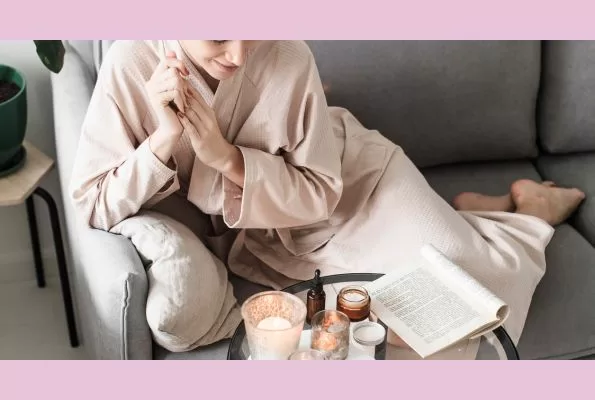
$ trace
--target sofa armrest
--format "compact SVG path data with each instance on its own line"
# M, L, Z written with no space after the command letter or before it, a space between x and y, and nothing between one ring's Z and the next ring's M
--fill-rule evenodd
M51 74L56 151L61 193L64 203L65 231L67 238L69 268L82 343L90 357L96 359L152 359L152 342L145 312L148 284L146 273L137 252L127 238L91 228L77 220L68 189L82 126L94 87L94 76L75 48L65 41L66 54L63 68L59 74Z
M78 230L79 239L76 265L78 278L80 316L83 322L87 345L93 358L102 359L152 359L152 340L150 330L146 320L146 302L148 290L148 281L144 267L132 243L125 237L81 226Z

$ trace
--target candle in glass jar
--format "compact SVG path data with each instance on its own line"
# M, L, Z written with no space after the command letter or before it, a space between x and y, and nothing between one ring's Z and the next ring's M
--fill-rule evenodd
M336 309L347 315L352 322L357 322L362 321L369 317L370 313L370 298L366 289L360 286L347 286L340 291L337 297L337 304Z
M333 360L346 359L349 351L350 325L349 318L344 314L338 311L332 310L324 310L315 314L312 319L312 325L311 348L321 351L327 356L327 358Z
M294 295L280 291L265 291L253 295L244 302L241 308L241 312L246 331L246 336L251 360L286 360L298 347L306 315L306 307L302 299Z

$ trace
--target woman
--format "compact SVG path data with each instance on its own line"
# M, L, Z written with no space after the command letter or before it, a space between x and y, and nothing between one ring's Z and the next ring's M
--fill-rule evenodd
M404 263L420 262L419 248L429 242L512 306L506 328L516 343L520 337L532 295L546 268L544 251L553 233L553 227L566 219L585 197L578 189L564 189L527 180L515 182L507 196L491 197L473 193L462 193L454 202L457 212L432 190L401 149L377 132L366 129L347 110L328 106L312 53L303 42L201 41L141 41L114 43L102 67L84 126L72 183L72 198L79 213L90 226L108 231L145 208L155 207L174 194L184 197L207 215L213 216L213 230L224 237L226 233L239 231L230 247L216 254L238 275L252 281L277 288L312 277L317 267L325 274L368 271L386 273ZM237 306L229 307L230 298L219 300L219 314L206 324L221 326L220 319L233 320L226 327L195 343L205 344L228 336L238 321ZM204 296L229 292L228 282L219 283ZM221 269L219 263L206 263L201 268Z

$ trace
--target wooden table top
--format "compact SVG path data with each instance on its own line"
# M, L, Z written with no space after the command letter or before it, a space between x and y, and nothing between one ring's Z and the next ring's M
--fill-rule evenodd
M8 206L21 204L28 198L47 174L52 168L54 164L53 160L27 141L22 142L26 150L26 161L22 168L10 175L0 178L0 206Z

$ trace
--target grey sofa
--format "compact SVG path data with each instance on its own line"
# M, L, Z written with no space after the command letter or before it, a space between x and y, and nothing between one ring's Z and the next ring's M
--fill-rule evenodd
M595 42L390 42L315 41L309 43L315 55L323 82L330 87L328 103L349 108L367 127L377 129L403 147L438 193L449 201L460 191L479 191L494 194L506 194L512 181L519 178L550 179L561 185L577 185L589 196L569 222L558 227L547 252L547 272L537 289L518 349L522 359L568 359L594 356L595 352L595 227L595 179L591 178L595 163ZM189 353L172 354L154 345L144 317L147 282L143 266L130 242L122 237L87 228L77 222L70 204L65 201L74 290L83 342L91 357L102 359L225 359L228 343L224 342ZM52 76L54 113L59 172L65 200L81 125L93 88L97 70L110 42L68 41L65 66L60 74ZM235 288L240 299L261 288L234 278Z

